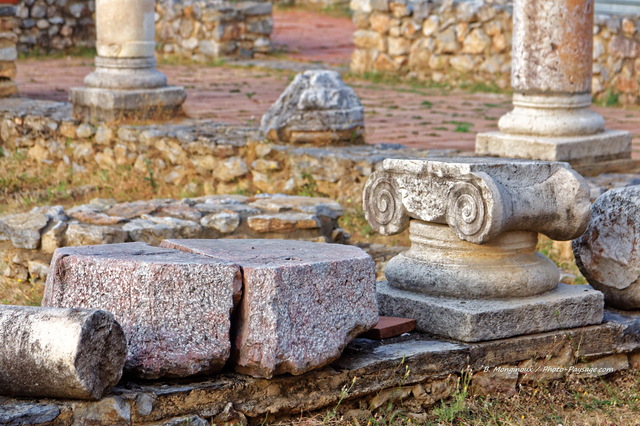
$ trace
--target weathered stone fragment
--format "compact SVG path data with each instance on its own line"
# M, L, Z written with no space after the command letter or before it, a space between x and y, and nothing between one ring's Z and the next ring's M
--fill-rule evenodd
M611 190L597 198L591 209L591 220L585 233L573 241L572 245L577 265L590 284L605 294L605 300L608 305L622 309L640 309L640 186L635 185Z
M230 352L229 328L234 299L239 299L241 290L240 269L234 265L179 251L152 247L142 243L132 243L59 249L55 252L47 281L43 306L73 306L106 309L112 312L122 326L128 341L128 352L125 369L143 378L178 377L216 372L224 365Z
M0 240L11 240L15 248L36 249L40 246L41 238L41 231L45 228L49 221L49 217L40 212L32 211L33 212L6 215L0 216Z
M587 226L589 215L589 191L585 180L566 164L486 158L435 158L426 160L406 160L386 159L378 170L369 178L363 194L363 206L366 218L375 230L389 236L406 229L410 218L437 223L448 224L460 239L479 244L485 243L505 231L522 230L540 232L554 239L567 240L581 234Z
M362 143L364 131L364 111L359 99L353 90L344 84L340 77L339 73L332 71L307 71L298 75L262 118L260 130L272 141L299 143L310 143L316 145L323 145L335 143Z
M81 246L90 245L111 244L122 243L126 241L127 237L127 232L121 229L115 227L92 225L74 222L72 222L67 227L66 234L66 246Z
M116 384L121 376L126 354L126 341L122 330L111 313L100 310L44 308L0 305L0 390L0 395L84 399L100 399L105 391ZM47 417L52 413L48 410L37 414Z
M378 319L375 295L375 281L374 264L370 257L360 249L351 246L284 240L166 240L161 245L206 256L220 262L235 262L242 267L244 287L235 330L234 358L237 371L259 377L269 377L283 373L301 374L314 368L325 365L339 357L342 350L352 338L375 325Z

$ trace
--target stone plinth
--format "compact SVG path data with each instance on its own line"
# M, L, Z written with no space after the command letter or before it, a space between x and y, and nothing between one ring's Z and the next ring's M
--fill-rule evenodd
M611 190L600 196L593 205L591 221L585 233L572 242L573 250L578 267L591 285L604 293L607 305L615 308L637 310L640 306L640 186L631 186Z
M83 399L100 399L105 391L118 383L121 377L126 354L126 341L122 330L111 313L98 310L51 308L0 305L0 390L0 395L24 397L37 397Z
M558 287L559 272L554 263L535 251L538 231L555 239L571 239L582 234L589 220L589 192L584 179L564 163L473 158L451 158L422 160L385 160L366 184L363 197L366 218L375 230L388 235L396 234L409 226L411 248L390 260L385 271L388 282L378 289L381 315L416 318L418 330L469 342L501 338L562 328L601 323L603 312L603 295L589 287ZM553 321L554 312L563 320Z
M241 295L240 269L235 265L180 251L148 246L145 242L59 249L55 251L46 285L43 306L92 308L110 310L121 325L127 339L128 347L125 369L143 378L180 377L217 372L225 365L230 353L230 316L235 302Z
M514 2L513 62L511 79L514 92L513 101L514 109L500 119L498 125L500 131L477 135L476 150L477 154L555 161L566 161L579 165L631 158L631 136L628 132L616 131L606 131L604 120L599 114L590 110L591 96L593 37L593 0L543 0L519 0Z
M186 96L183 88L167 86L166 77L155 69L156 62L154 57L155 39L155 0L96 0L96 29L97 35L96 46L98 55L96 59L96 70L84 78L85 87L71 89L70 96L76 118L97 122L123 120L159 119L170 118L178 114Z
M364 110L355 92L342 81L339 72L321 70L323 71L307 71L298 75L262 118L260 129L269 140L276 142L305 143L316 145L341 144L363 144L364 126Z
M378 320L376 301L374 264L371 258L360 249L352 246L285 240L221 240L167 240L162 243L163 247L174 248L198 254L219 262L233 262L241 266L243 278L243 295L235 319L234 363L236 371L258 377L269 377L284 373L299 374L327 364L338 358L346 345L356 336L374 326Z
M558 284L554 290L533 297L471 300L465 298L435 297L398 289L385 282L380 282L378 286L378 301L381 315L398 315L416 319L416 329L466 342L475 342L499 339L560 329L600 324L603 317L603 294L587 285L574 285Z

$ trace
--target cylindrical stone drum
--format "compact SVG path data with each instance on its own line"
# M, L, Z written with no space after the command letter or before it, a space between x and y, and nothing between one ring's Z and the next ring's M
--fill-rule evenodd
M527 94L591 94L594 0L514 0L514 8L512 70L512 85L515 92Z
M115 385L121 377L126 355L126 341L123 331L111 313L100 310L14 306L0 306L0 395L81 399L99 399L107 389Z
M112 58L130 58L153 57L155 53L155 0L96 0L96 29L97 37L96 46L98 56Z

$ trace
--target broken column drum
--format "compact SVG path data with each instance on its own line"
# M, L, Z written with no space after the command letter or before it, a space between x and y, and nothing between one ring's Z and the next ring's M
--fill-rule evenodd
M583 233L589 221L589 198L586 181L565 163L479 158L451 158L447 159L412 160L387 159L368 181L364 191L365 216L375 231L388 235L399 233L409 227L411 248L390 260L385 271L388 283L382 283L378 290L381 315L416 317L418 330L466 341L478 341L598 323L602 320L603 296L589 287L559 285L559 270L551 261L535 251L538 232L557 240L569 240Z
M0 305L0 390L0 395L24 397L40 397L82 399L100 399L106 390L117 384L122 375L127 349L124 333L112 314L107 311L69 308L52 308Z
M514 5L513 43L512 64L513 110L502 117L498 124L500 131L478 134L476 152L480 154L554 161L568 161L576 165L619 159L630 158L631 138L629 132L606 130L603 117L590 109L591 97L593 34L593 0L515 0Z
M85 77L84 82L86 87L71 89L70 95L74 108L74 114L79 118L91 121L109 121L121 119L145 119L168 118L178 113L186 97L183 87L167 86L167 78L156 69L155 50L155 0L96 0L96 70Z

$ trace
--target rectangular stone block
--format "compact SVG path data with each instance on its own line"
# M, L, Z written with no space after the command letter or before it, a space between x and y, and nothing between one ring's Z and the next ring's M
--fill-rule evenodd
M74 116L81 120L98 121L159 119L172 118L178 114L185 99L186 95L182 87L169 86L153 89L127 90L121 90L84 87L70 89L69 95L73 108Z
M568 285L560 283L555 290L537 296L509 299L459 299L427 296L418 293L399 290L390 286L387 282L378 282L378 302L381 315L406 317L416 319L418 331L430 333L466 342L477 342L589 325L601 324L604 313L604 295L587 285Z
M327 364L338 358L346 345L352 338L374 326L378 320L375 291L375 268L372 259L361 249L351 246L287 240L166 240L160 245L206 256L219 262L235 262L242 268L243 282L243 297L238 309L235 326L234 361L237 372L268 378L283 373L299 374Z
M144 243L130 243L93 246L60 248L54 254L46 284L43 306L104 309L112 312L122 327L127 339L128 349L125 369L143 378L180 377L217 372L224 366L230 353L230 317L235 300L239 300L241 291L240 270L238 266L197 255L164 248L152 247Z
M496 132L481 133L477 135L476 144L476 153L482 155L517 158L533 159L547 161L565 161L575 165L581 165L619 159L631 159L631 134L625 131L607 130L599 134L568 137L545 137L521 135L513 135Z

